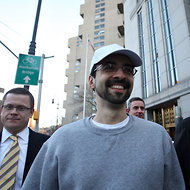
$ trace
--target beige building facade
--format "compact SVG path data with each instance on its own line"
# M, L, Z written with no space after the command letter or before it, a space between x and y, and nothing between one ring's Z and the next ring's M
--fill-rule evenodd
M143 61L143 66L138 69L138 73L135 77L134 89L131 96L141 96L145 101L147 112L147 119L152 120L164 126L173 138L175 127L175 118L180 115L185 118L190 116L190 76L189 72L190 54L190 1L188 0L162 0L124 0L125 39L125 46L130 49L138 53L141 57Z
M80 10L80 14L83 19L83 24L79 26L78 36L69 39L68 44L69 49L70 47L70 52L67 57L67 59L69 66L66 71L66 75L68 78L68 82L65 86L65 91L67 94L66 100L64 103L64 107L66 111L65 117L63 120L63 124L67 124L92 114L96 111L95 100L92 91L88 87L87 83L88 79L90 63L95 49L97 49L105 45L116 43L124 46L124 19L123 4L123 0L116 0L112 1L108 0L85 0L85 3L81 5Z

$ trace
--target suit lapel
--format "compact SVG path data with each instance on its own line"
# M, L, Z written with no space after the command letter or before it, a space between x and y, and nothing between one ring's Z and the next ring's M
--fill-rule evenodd
M43 144L49 137L50 136L44 136L43 134L37 133L33 131L29 128L29 136L28 147L27 152L25 166L24 168L23 181L22 181L23 183L29 170L34 160L37 155Z
M2 130L0 133L0 141L1 143L2 134Z
M36 155L35 152L37 151L35 147L36 147L35 132L33 132L29 127L29 137L28 146L25 165L24 170L23 179L23 183L29 170L34 160Z

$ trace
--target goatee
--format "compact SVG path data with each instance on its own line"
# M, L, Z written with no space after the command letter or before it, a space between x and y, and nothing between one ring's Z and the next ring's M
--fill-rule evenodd
M104 99L111 103L116 104L123 104L130 96L132 89L132 84L128 81L126 79L122 79L114 78L115 79L110 79L105 83L105 87L106 87L104 91L105 92L102 92L98 89L96 87L96 91L99 96ZM126 92L119 92L119 91L114 93L109 91L109 88L113 86L114 85L119 85L123 86L123 87L125 91Z

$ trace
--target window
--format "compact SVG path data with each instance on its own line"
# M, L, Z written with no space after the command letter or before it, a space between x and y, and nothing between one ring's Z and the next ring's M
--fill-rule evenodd
M100 7L105 6L105 3L99 3L101 4L97 4L96 7L96 8Z
M174 52L173 38L171 28L170 20L170 16L168 6L168 0L161 0L162 10L163 15L163 19L165 34L165 38L167 51L167 55L168 61L170 72L170 82L172 86L178 84L178 76L176 64L175 51Z
M96 0L96 3L98 3L102 1L105 1L103 0Z
M95 13L99 13L100 12L105 11L105 8L99 8L101 9L97 9L96 8Z
M95 35L99 35L104 34L104 30L98 30L100 31L95 31L94 33Z
M79 94L75 94L72 96L76 99L80 98L79 97Z
M104 36L98 36L100 37L96 37L95 36L94 41L99 41L104 39Z
M95 30L96 29L104 28L104 24L99 25L95 26Z
M76 64L76 66L81 65L81 62L80 59L76 60L75 66Z
M100 43L95 43L94 46L95 47L103 46L104 44L104 42L98 42Z
M97 24L105 21L104 17L103 19L95 20L95 24Z
M152 52L152 56L153 66L154 76L155 92L155 93L159 93L161 90L161 85L160 72L158 56L157 43L156 36L155 23L153 7L152 0L149 0L148 2L148 6L149 22L150 33Z
M78 114L74 114L76 115L73 115L73 120L75 121L79 119L79 118Z
M73 90L74 94L78 94L79 92L79 88L80 86L79 85L75 85L74 88L74 92Z
M81 37L80 39L78 36L77 41L77 47L80 47L82 43Z
M102 13L95 15L95 19L97 19L105 16L105 13Z
M79 69L78 70L80 69L80 65L76 66L75 65L75 69Z
M79 59L77 59L75 63L75 73L78 73L80 70L81 64L81 60Z
M138 15L138 23L139 35L140 49L140 53L142 61L141 74L142 72L142 90L143 98L147 98L148 96L148 90L147 73L146 67L145 54L144 38L143 25L142 11L140 11Z
M77 89L78 90L80 86L81 85L76 85L75 84L74 89Z

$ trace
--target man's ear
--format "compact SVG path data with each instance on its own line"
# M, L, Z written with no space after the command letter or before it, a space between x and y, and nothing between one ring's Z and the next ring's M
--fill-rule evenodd
M30 118L32 118L34 111L34 109L33 109L29 112L31 112L31 114Z
M95 79L90 75L88 79L88 83L90 88L94 91L95 89Z

